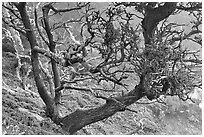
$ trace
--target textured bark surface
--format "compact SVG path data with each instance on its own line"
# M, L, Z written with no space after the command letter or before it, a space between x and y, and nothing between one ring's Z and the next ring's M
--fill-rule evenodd
M31 46L31 52L32 50L31 58L32 66L35 80L38 91L38 92L40 95L40 96L46 105L48 114L54 121L57 121L58 119L58 115L54 101L49 94L45 87L43 80L40 75L41 72L40 65L38 57L38 52L34 51L33 49L37 46L37 42L35 34L30 22L28 14L26 10L26 3L18 3L20 4L16 4L16 6L18 9L20 13L24 26L26 30L26 36Z
M48 116L56 123L62 125L63 129L69 134L73 134L85 126L91 124L109 117L120 111L125 111L126 107L134 103L138 100L145 96L145 93L143 77L141 77L139 85L136 85L134 89L127 94L121 97L113 98L107 98L105 104L99 107L94 108L86 110L78 110L62 118L59 118L58 109L55 103L54 99L51 98L46 89L40 76L40 67L38 57L38 53L34 49L37 44L36 38L34 34L33 28L31 26L27 12L26 13L25 3L19 3L17 6L20 13L26 30L26 34L31 46L32 52L32 64L37 88L40 95L47 107L47 112L49 112ZM157 8L147 7L145 12L146 12L145 18L142 22L142 26L144 30L144 36L146 45L151 43L152 34L155 28L160 21L166 18L174 11L176 7L176 3L166 3L162 6ZM53 38L50 32L49 27L49 21L47 15L49 11L49 7L44 7L44 17L45 25L47 29L46 31L49 39L50 45L50 51L54 52L55 46L53 42ZM60 82L58 74L56 61L52 60L52 66L54 74L55 88L57 88L60 84ZM56 94L56 98L58 101L60 95Z
M152 38L155 27L157 26L159 22L170 16L176 8L177 3L175 2L167 2L162 6L158 6L160 7L154 8L152 7L151 3L148 4L145 10L145 16L142 22L142 26L144 31L143 34L145 40L145 44L151 44L151 38Z
M53 36L51 32L51 29L49 23L49 19L48 15L50 10L50 4L49 4L47 5L46 5L42 8L43 12L43 19L45 24L45 28L49 41L49 46L48 46L51 52L54 53L55 53L55 49L56 45L54 41L53 40ZM57 64L55 61L56 60L51 59L52 71L54 76L53 79L54 77L54 82L55 88L59 87L60 85L60 78L58 69ZM59 104L61 95L61 92L56 92L55 95L55 103L58 104Z
M146 94L142 94L145 93L142 82L137 86L136 86L134 90L131 91L127 94L121 97L115 98L113 98L109 100L107 100L105 104L99 107L91 109L85 110L78 110L68 115L61 119L61 123L64 130L67 131L68 134L73 134L85 126L91 124L109 117L120 111L125 111L125 107L126 107L134 103L145 95Z
M51 98L50 97L44 86L43 81L40 76L40 71L41 73L38 57L38 53L32 51L31 58L33 69L35 79L38 90L39 93L41 97L45 103L47 105L52 104ZM36 46L37 46L36 36L35 35L32 27L31 26L28 14L26 10L26 6L24 5L27 3L19 3L17 6L19 11L22 18L23 23L26 30L26 37L27 37L29 42L31 46L31 50Z

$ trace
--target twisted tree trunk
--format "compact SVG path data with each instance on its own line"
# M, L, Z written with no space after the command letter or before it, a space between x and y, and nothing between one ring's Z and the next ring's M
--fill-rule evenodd
M113 115L118 112L127 110L125 108L130 105L134 103L140 99L145 96L145 91L143 85L143 81L141 81L140 84L135 87L135 89L134 89L127 94L121 97L113 98L109 98L104 105L101 106L96 108L85 110L78 110L62 118L60 123L64 126L61 126L70 134L74 134L75 132L79 130L85 126L95 122L100 121Z
M26 9L26 4L25 2L21 2L19 3L14 3L18 10L21 16L23 24L25 28L26 32L26 36L31 46L31 59L32 67L34 75L34 77L38 91L38 92L40 95L40 96L46 105L48 114L54 121L58 121L59 118L58 113L56 109L55 103L53 97L52 99L45 87L44 81L43 80L40 75L41 73L40 65L38 57L39 57L38 52L37 52L34 50L33 49L38 45L37 42L36 37L34 31L30 22L29 16Z
M151 2L150 2L145 9L145 16L142 22L143 31L143 35L145 40L145 44L151 44L151 40L154 32L154 30L160 21L161 21L170 16L173 12L174 11L175 11L177 3L175 2L167 2L162 6L156 7L158 8L153 8Z
M138 100L145 96L144 81L144 76L141 76L139 85L136 85L134 89L125 95L121 97L111 98L106 98L106 103L102 106L86 110L78 110L62 118L59 117L57 108L54 100L48 93L46 89L43 81L40 75L41 71L39 65L38 53L34 50L37 45L36 37L32 27L30 23L29 17L25 7L26 3L17 3L15 4L19 11L26 31L26 35L31 46L32 54L31 56L34 75L37 88L40 95L47 107L48 116L56 123L61 125L63 129L67 131L68 134L73 134L85 126L95 122L100 121L113 115L118 112L126 110L126 107L134 103ZM170 15L175 9L176 3L165 3L164 6L153 9L146 9L146 15L142 23L144 29L144 33L145 43L149 44L152 37L153 30L159 22ZM59 86L58 80L59 82L58 75L55 81L55 89ZM49 43L53 46L49 49L55 51L53 50L54 46L53 43ZM56 64L54 63L52 68L56 69ZM48 31L48 38L50 34ZM51 40L52 42L52 36L50 36ZM47 13L47 11L44 12ZM59 74L54 74L57 75Z

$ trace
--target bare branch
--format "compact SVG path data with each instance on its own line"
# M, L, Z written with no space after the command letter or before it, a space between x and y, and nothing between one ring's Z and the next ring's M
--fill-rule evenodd
M36 47L34 47L33 50L34 51L42 54L48 57L53 60L57 63L63 66L65 66L65 62L64 59L60 58L59 56L54 53L50 51L48 51L42 48Z
M190 7L181 5L177 6L177 9L187 11L192 11L201 10L202 8L202 3L199 2L194 5L188 6ZM190 4L189 2L188 4Z
M11 12L17 19L22 20L19 15L18 16L14 9L12 9L8 7L3 4L2 6Z
M38 21L37 11L37 7L35 7L34 13L35 17L34 15L35 19L35 25L37 29L39 34L42 39L46 44L46 45L50 46L49 45L48 41L46 41L43 35L42 34L42 33L39 28Z
M56 13L65 12L69 12L81 9L84 7L85 7L90 4L88 3L90 2L86 3L83 5L77 5L77 7L64 9L59 9L55 8L52 4L45 5L54 11Z
M10 27L11 27L23 35L26 36L26 32L24 31L27 31L23 28L20 28L15 25L11 24L3 18L2 17L2 21L5 23Z

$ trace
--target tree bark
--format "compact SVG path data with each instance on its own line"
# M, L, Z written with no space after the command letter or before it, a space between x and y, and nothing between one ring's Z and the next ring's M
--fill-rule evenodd
M143 34L145 40L145 44L151 44L151 40L154 32L154 30L158 24L158 23L171 15L176 8L177 3L175 2L167 2L162 6L160 6L156 8L151 7L151 2L150 2L145 9L145 16L142 22Z
M26 8L26 3L24 2L20 2L15 4L17 8L18 9L22 19L22 21L24 25L26 32L26 36L31 46L31 60L34 76L34 77L38 91L38 92L40 95L40 96L46 105L47 109L47 111L52 119L56 121L58 120L58 115L55 106L54 101L48 93L45 87L43 80L40 75L41 73L40 65L38 57L38 52L34 51L33 49L37 46L37 42L35 34L30 22L28 14Z
M63 129L67 131L69 134L73 134L85 126L95 122L100 121L113 115L118 112L127 110L126 109L126 107L134 103L146 95L145 89L144 86L144 76L141 76L139 85L136 85L134 89L125 95L121 97L110 98L106 98L106 102L104 105L94 108L86 110L78 110L62 118L59 118L57 106L55 103L54 99L49 95L45 87L42 79L40 76L41 71L39 65L38 54L39 53L34 50L37 45L36 37L34 33L33 29L30 23L29 17L25 7L26 3L20 3L16 5L18 9L22 18L22 20L26 30L26 35L30 43L32 52L31 58L36 85L38 89L38 91L41 97L45 103L49 113L48 116L56 123L61 125ZM163 6L158 8L158 10L155 9L154 12L156 13L160 10L159 9L162 9L167 12L161 14L155 14L154 16L156 19L153 18L151 13L147 11L147 15L146 15L144 20L143 21L143 28L145 28L144 35L147 44L151 37L150 33L154 32L152 28L155 28L158 22L170 15L169 12L173 10L170 5L177 5L172 3L170 4L166 4ZM55 45L54 46L52 42L53 42L51 34L49 29L49 32L47 33L50 38L51 45L50 50L53 50ZM55 87L58 87L58 79L55 79ZM169 8L168 12L163 8L168 8L169 6ZM56 65L54 68L57 69ZM44 12L47 13L48 11ZM53 72L55 71L54 69Z
M135 89L134 89L127 94L121 97L114 98L110 98L110 99L105 101L107 102L103 105L99 107L91 109L85 110L78 110L68 115L61 119L60 123L62 124L62 128L69 134L73 134L85 126L95 122L100 121L113 115L118 112L127 110L124 108L134 103L138 100L145 96L145 90L143 85L143 81L141 81L140 84L135 87Z
M51 52L55 53L55 47L56 45L54 41L53 40L53 35L52 35L49 23L49 18L48 14L50 10L51 6L52 5L48 4L46 5L42 8L43 14L43 18L45 26L45 30L47 34L49 41L49 48ZM52 71L54 76L53 79L54 77L54 82L55 88L59 87L60 85L60 78L57 66L57 62L56 64L55 60L51 59ZM55 99L54 99L56 104L59 104L60 103L61 93L62 92L56 92L55 95Z

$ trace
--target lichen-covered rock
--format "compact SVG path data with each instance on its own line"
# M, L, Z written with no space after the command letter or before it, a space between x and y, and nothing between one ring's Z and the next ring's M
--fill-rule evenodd
M15 54L14 54L10 52L3 52L2 55L3 55L2 60L2 67L3 73L6 72L10 73L14 75L16 75L16 69L18 66L18 60Z
M16 50L14 46L14 42L12 41L13 40L8 37L4 37L6 38L2 39L2 52L9 52L15 54L16 52Z

